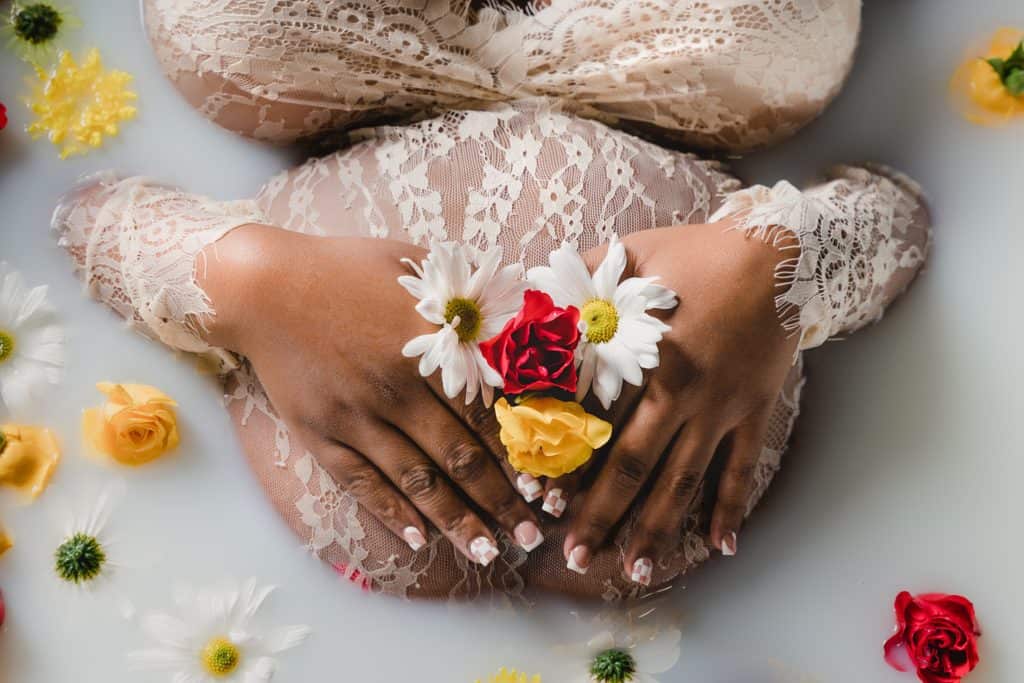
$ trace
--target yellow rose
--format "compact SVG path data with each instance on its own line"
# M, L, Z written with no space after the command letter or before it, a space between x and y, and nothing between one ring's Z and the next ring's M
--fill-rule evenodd
M572 472L589 460L594 450L609 442L612 432L612 424L585 412L580 404L547 397L527 398L513 407L503 397L495 403L496 418L501 426L500 439L507 449L509 462L516 470L538 476L556 477Z
M107 396L107 401L102 407L85 410L83 417L83 431L88 442L98 451L125 465L140 465L152 461L173 449L180 443L174 407L177 403L159 390L147 385L100 383L96 387Z
M2 425L0 429L0 484L14 488L34 499L46 488L60 459L60 450L55 437L48 429L21 425Z

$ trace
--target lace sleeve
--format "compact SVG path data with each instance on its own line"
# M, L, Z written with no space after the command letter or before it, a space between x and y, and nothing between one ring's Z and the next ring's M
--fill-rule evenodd
M263 222L261 214L253 201L217 202L168 187L140 177L120 179L108 172L82 181L60 201L52 220L61 246L71 254L76 269L92 296L106 303L143 333L158 339L176 349L200 353L214 351L203 339L204 323L212 313L211 303L194 278L197 259L202 250L232 229L245 224Z
M775 273L783 291L775 300L786 329L800 332L800 350L817 347L833 336L852 332L882 317L885 307L908 286L927 256L931 237L929 214L918 185L905 176L877 164L862 167L840 166L832 170L829 181L802 192L784 180L771 188L756 186L733 193L711 218L712 222L733 215L739 217L739 228L777 244L779 235L790 232L799 239L800 255L782 262Z

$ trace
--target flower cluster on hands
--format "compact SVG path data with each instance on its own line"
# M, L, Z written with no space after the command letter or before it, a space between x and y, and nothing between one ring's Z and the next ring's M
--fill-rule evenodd
M974 669L979 660L977 640L981 633L972 602L960 595L930 594L914 596L904 590L895 598L896 632L884 645L885 660L899 671L905 670L898 657L902 648L916 670L917 675L922 683L957 683Z
M402 350L407 357L420 357L419 373L426 378L440 368L444 393L453 399L465 388L467 405L479 395L489 407L496 388L504 394L493 406L509 461L515 470L537 476L558 477L576 470L612 438L612 424L585 411L581 403L591 389L606 411L619 396L624 382L641 386L644 370L659 366L658 344L669 327L647 312L652 309L671 309L677 305L676 293L655 283L656 278L622 278L626 265L625 247L613 235L604 262L591 274L576 248L567 243L551 254L548 266L531 269L526 275L518 264L499 268L502 252L497 247L473 259L466 247L455 243L433 243L426 259L419 264L404 260L416 274L399 277L399 283L420 301L415 308L425 319L441 327L437 332L413 338Z

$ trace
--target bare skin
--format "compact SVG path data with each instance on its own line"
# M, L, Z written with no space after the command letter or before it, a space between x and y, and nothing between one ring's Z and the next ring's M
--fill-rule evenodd
M537 532L536 517L502 470L504 455L493 414L478 401L469 407L444 397L437 380L420 378L415 360L401 357L401 346L413 336L432 331L395 279L406 272L399 258L423 259L424 250L403 242L358 238L318 238L260 225L236 229L207 251L210 267L202 270L202 284L218 313L210 326L209 341L248 356L281 416L338 481L387 526L415 546L408 529L425 536L425 517L475 562L474 539L494 540L484 519L491 518L526 546ZM791 255L719 224L646 231L624 238L633 274L660 277L663 284L681 293L681 305L661 316L673 327L660 346L661 366L645 375L644 387L627 387L613 409L616 437L605 459L595 459L597 470L567 537L563 552L582 568L604 543L652 475L662 482L644 502L638 529L623 561L628 576L638 558L657 559L677 538L688 507L720 442L730 444L712 519L712 545L733 554L768 417L792 362L797 340L782 330L774 304L776 263ZM568 497L578 492L581 473L545 483ZM592 268L602 260L603 247L585 255Z

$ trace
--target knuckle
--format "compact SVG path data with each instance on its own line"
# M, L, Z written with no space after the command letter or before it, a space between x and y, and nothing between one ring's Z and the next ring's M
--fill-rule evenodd
M723 518L729 520L741 520L745 516L746 508L746 504L738 499L730 499L728 500L720 500L717 504L720 513Z
M756 462L744 462L734 467L729 468L727 476L732 484L736 486L746 486L749 482L753 480L756 468Z
M483 433L490 430L494 419L493 414L481 401L475 401L471 404L463 407L462 412L463 418L472 431L479 433Z
M366 499L377 492L377 488L375 478L367 471L360 469L349 469L339 481L340 485L357 499L362 500Z
M400 474L400 488L411 500L421 500L431 497L439 491L440 483L440 472L433 465L421 464L409 468Z
M660 552L668 553L672 551L678 543L678 534L674 532L676 526L664 523L658 524L643 525L639 530L638 536L641 542L644 547L658 550Z
M613 522L602 516L591 516L581 523L580 527L577 532L579 536L585 539L590 539L596 542L606 537L610 531Z
M463 442L454 442L444 449L444 460L447 468L453 480L462 483L476 481L484 474L487 464L487 458L482 449L476 445Z
M459 531L465 529L470 525L472 518L472 514L467 511L448 516L442 521L442 530L449 535L457 535Z
M677 503L685 503L690 500L701 482L703 477L702 473L696 470L688 469L671 474L667 482L667 492L671 499Z
M492 507L491 513L498 518L504 518L509 517L518 510L520 504L518 495L510 494L499 498Z
M645 459L634 451L628 451L620 454L613 467L615 483L620 489L634 489L640 487L646 479L650 469Z

